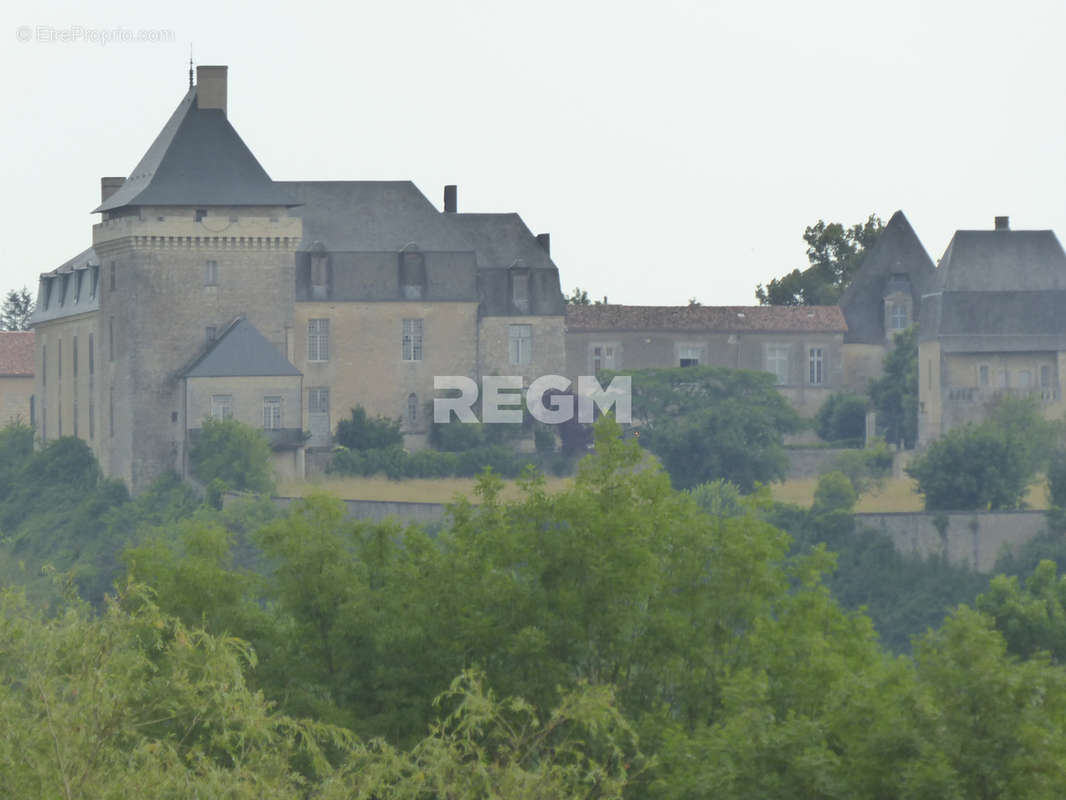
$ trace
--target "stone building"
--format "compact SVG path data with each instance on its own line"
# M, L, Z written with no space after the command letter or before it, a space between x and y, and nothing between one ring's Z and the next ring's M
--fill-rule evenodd
M922 299L919 335L919 443L926 443L959 424L983 419L991 406L1003 396L1033 397L1048 417L1061 417L1066 409L1062 402L1061 379L1066 367L1066 254L1052 230L1013 231L1007 217L996 217L993 230L955 232Z
M838 306L814 307L761 306L747 307L695 306L661 307L609 305L568 306L566 321L567 376L593 375L601 369L636 369L709 365L772 372L780 391L803 416L813 416L829 394L842 388L846 321Z
M563 301L546 234L536 238L515 214L459 214L455 187L446 187L442 213L411 182L276 182L269 177L227 119L227 67L200 66L196 81L128 178L103 178L91 248L42 276L34 316L38 432L43 441L72 434L87 440L105 471L139 490L165 470L188 471L188 449L205 416L231 416L270 429L283 473L302 473L305 446L328 448L335 423L357 404L374 414L401 418L411 446L425 439L434 375L535 374L564 370ZM247 350L254 363L241 364Z
M2 331L0 335L0 425L5 425L11 422L20 422L24 424L33 424L35 413L33 394L34 390L34 336L33 332L15 331Z

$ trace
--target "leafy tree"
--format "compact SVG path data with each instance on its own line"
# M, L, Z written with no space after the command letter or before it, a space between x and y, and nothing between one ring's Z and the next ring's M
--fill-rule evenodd
M572 291L570 295L566 296L565 300L568 305L582 305L584 306L591 305L591 300L587 291L579 287L575 287Z
M736 485L723 479L717 480L695 486L688 493L705 512L714 516L724 518L743 516L747 511L742 494Z
M877 415L877 423L887 442L909 448L913 447L917 439L918 399L918 341L917 328L913 326L894 335L893 348L886 356L883 365L883 377L869 383L870 400Z
M955 428L935 441L906 468L906 472L917 481L919 493L923 495L925 510L999 510L1019 507L1034 475L1031 463L1027 463L1026 453L1009 434L990 422L979 425L969 424Z
M219 485L227 490L266 493L273 491L274 485L270 444L262 431L233 419L219 420L207 417L203 422L200 434L190 453L193 474L206 485Z
M841 454L833 460L828 471L839 471L848 477L857 494L861 495L871 489L880 488L885 478L891 475L895 457L882 439L875 439L868 447L861 449L853 449Z
M838 511L850 512L854 508L858 495L848 476L838 471L833 471L819 477L814 495L812 510L819 513Z
M802 271L796 269L782 278L773 279L764 287L761 283L756 290L756 297L761 305L836 305L855 275L867 250L871 248L883 229L883 223L878 216L871 214L865 222L846 228L838 223L826 223L822 220L805 230L803 238L807 244L808 268Z
M992 580L988 591L978 597L976 603L977 609L989 615L1004 638L1009 652L1026 659L1035 657L1042 652L1049 653L1056 664L1066 663L1066 576L1058 577L1056 563L1044 559L1021 587L1017 576L996 575Z
M34 309L33 298L24 286L21 290L10 290L7 294L0 309L0 329L7 331L30 331L29 318Z
M400 430L400 420L382 417L370 418L365 409L361 405L351 409L351 417L338 423L335 437L338 444L353 450L372 450L403 446L403 436Z
M1066 508L1066 450L1059 449L1049 459L1047 475L1049 493L1051 505L1058 508Z
M866 398L845 393L832 393L819 409L815 417L815 430L821 439L828 442L851 440L861 443L865 436L865 429L867 402Z
M733 482L744 491L751 491L756 484L783 479L788 469L788 457L783 445L783 435L797 430L800 423L797 414L777 390L770 374L713 367L638 370L625 373L632 376L633 419L639 426L640 442L660 458L678 488L687 488L720 478Z

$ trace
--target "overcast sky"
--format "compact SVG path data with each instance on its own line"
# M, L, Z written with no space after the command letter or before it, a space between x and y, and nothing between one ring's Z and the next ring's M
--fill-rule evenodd
M1012 227L1066 229L1066 45L1066 2L705 2L411 1L332 3L256 2L232 7L197 0L159 5L121 1L88 6L72 3L6 3L0 33L6 100L3 157L3 290L21 286L89 246L101 175L128 175L185 93L190 42L196 63L229 65L229 119L274 179L412 179L438 207L445 183L457 183L460 211L519 211L533 232L549 232L564 291L578 285L617 304L753 304L755 285L807 265L802 230L819 219L851 223L903 209L934 260L938 260L955 229L991 228L994 215L1010 215ZM173 42L95 42L115 29L173 38ZM75 36L74 42L42 41L50 36Z

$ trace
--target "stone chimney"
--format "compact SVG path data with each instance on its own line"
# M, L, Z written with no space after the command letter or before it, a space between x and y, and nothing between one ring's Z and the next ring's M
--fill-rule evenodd
M197 102L200 110L215 109L221 110L225 114L227 110L227 66L202 66L197 66Z
M997 231L1009 231L1009 216L996 216L994 219L994 229Z
M541 233L536 235L537 241L544 250L546 254L550 256L550 233Z
M446 185L444 188L444 213L457 213L457 185Z
M126 179L123 177L101 177L101 203L105 202L122 186Z

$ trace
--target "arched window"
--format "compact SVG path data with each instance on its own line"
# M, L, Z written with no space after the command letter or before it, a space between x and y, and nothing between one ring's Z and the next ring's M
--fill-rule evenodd
M416 393L409 393L407 400L407 422L410 427L417 423L418 411L418 401Z

